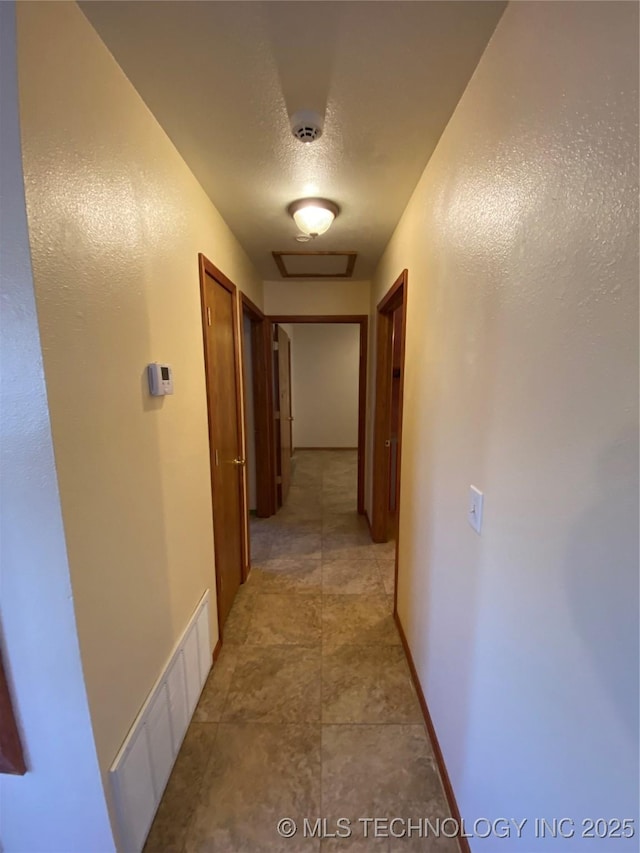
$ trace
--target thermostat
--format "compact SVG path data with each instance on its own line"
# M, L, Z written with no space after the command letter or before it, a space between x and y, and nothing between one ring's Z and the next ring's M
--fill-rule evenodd
M165 364L156 363L149 364L147 368L150 394L154 396L173 395L173 384L172 371L170 366Z

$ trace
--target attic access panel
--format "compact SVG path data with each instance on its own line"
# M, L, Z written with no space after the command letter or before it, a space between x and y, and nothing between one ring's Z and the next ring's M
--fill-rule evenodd
M358 252L318 251L309 252L301 251L289 251L279 252L271 252L283 278L352 278Z

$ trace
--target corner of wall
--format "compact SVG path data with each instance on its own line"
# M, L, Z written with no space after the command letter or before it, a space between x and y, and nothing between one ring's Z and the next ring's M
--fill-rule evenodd
M0 125L0 249L3 304L0 343L2 378L0 385L0 456L2 473L1 602L0 614L3 655L24 747L27 770L26 776L0 776L0 845L4 850L31 853L56 853L61 850L114 850L114 845L97 758L81 662L54 458L30 259L21 160L16 63L15 5L0 2L0 101L3 109Z

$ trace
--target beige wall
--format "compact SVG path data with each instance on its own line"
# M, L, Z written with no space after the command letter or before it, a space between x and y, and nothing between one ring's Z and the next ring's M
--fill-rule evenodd
M71 3L22 3L18 7L19 67L24 168L32 254L46 378L81 652L100 765L104 773L205 588L215 592L206 408L197 255L201 250L260 306L263 287L245 254L168 139L76 5ZM147 395L145 364L157 359L173 365L175 396L157 399ZM213 605L212 640L218 638Z
M303 323L295 325L292 366L293 438L295 447L356 448L358 443L358 403L360 326L353 324L310 324Z
M409 271L409 291L400 533L399 610L463 816L489 816L638 817L638 490L637 475L638 221L637 216L638 6L626 3L510 3L414 194L375 274L372 307L405 266ZM484 527L479 537L465 520L470 483L485 492ZM575 838L570 850L612 850L611 842ZM472 841L473 850L495 850L495 842ZM532 851L531 837L507 848ZM636 838L615 848L636 850Z
M358 314L369 314L370 285L369 281L335 281L296 280L292 281L264 281L264 309L266 314L271 315L289 314L293 315Z
M0 848L7 853L54 853L85 850L113 851L114 847L98 765L80 656L53 448L30 259L21 161L14 3L0 4L0 262L2 300L0 346L0 483L0 618L1 652L28 771L23 777L0 774Z

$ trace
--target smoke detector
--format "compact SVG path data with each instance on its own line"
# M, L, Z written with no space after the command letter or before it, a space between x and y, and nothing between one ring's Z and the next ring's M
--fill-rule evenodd
M293 135L300 141L304 143L310 143L319 139L323 131L323 122L322 118L318 113L308 110L300 110L293 114L290 118L291 127Z

